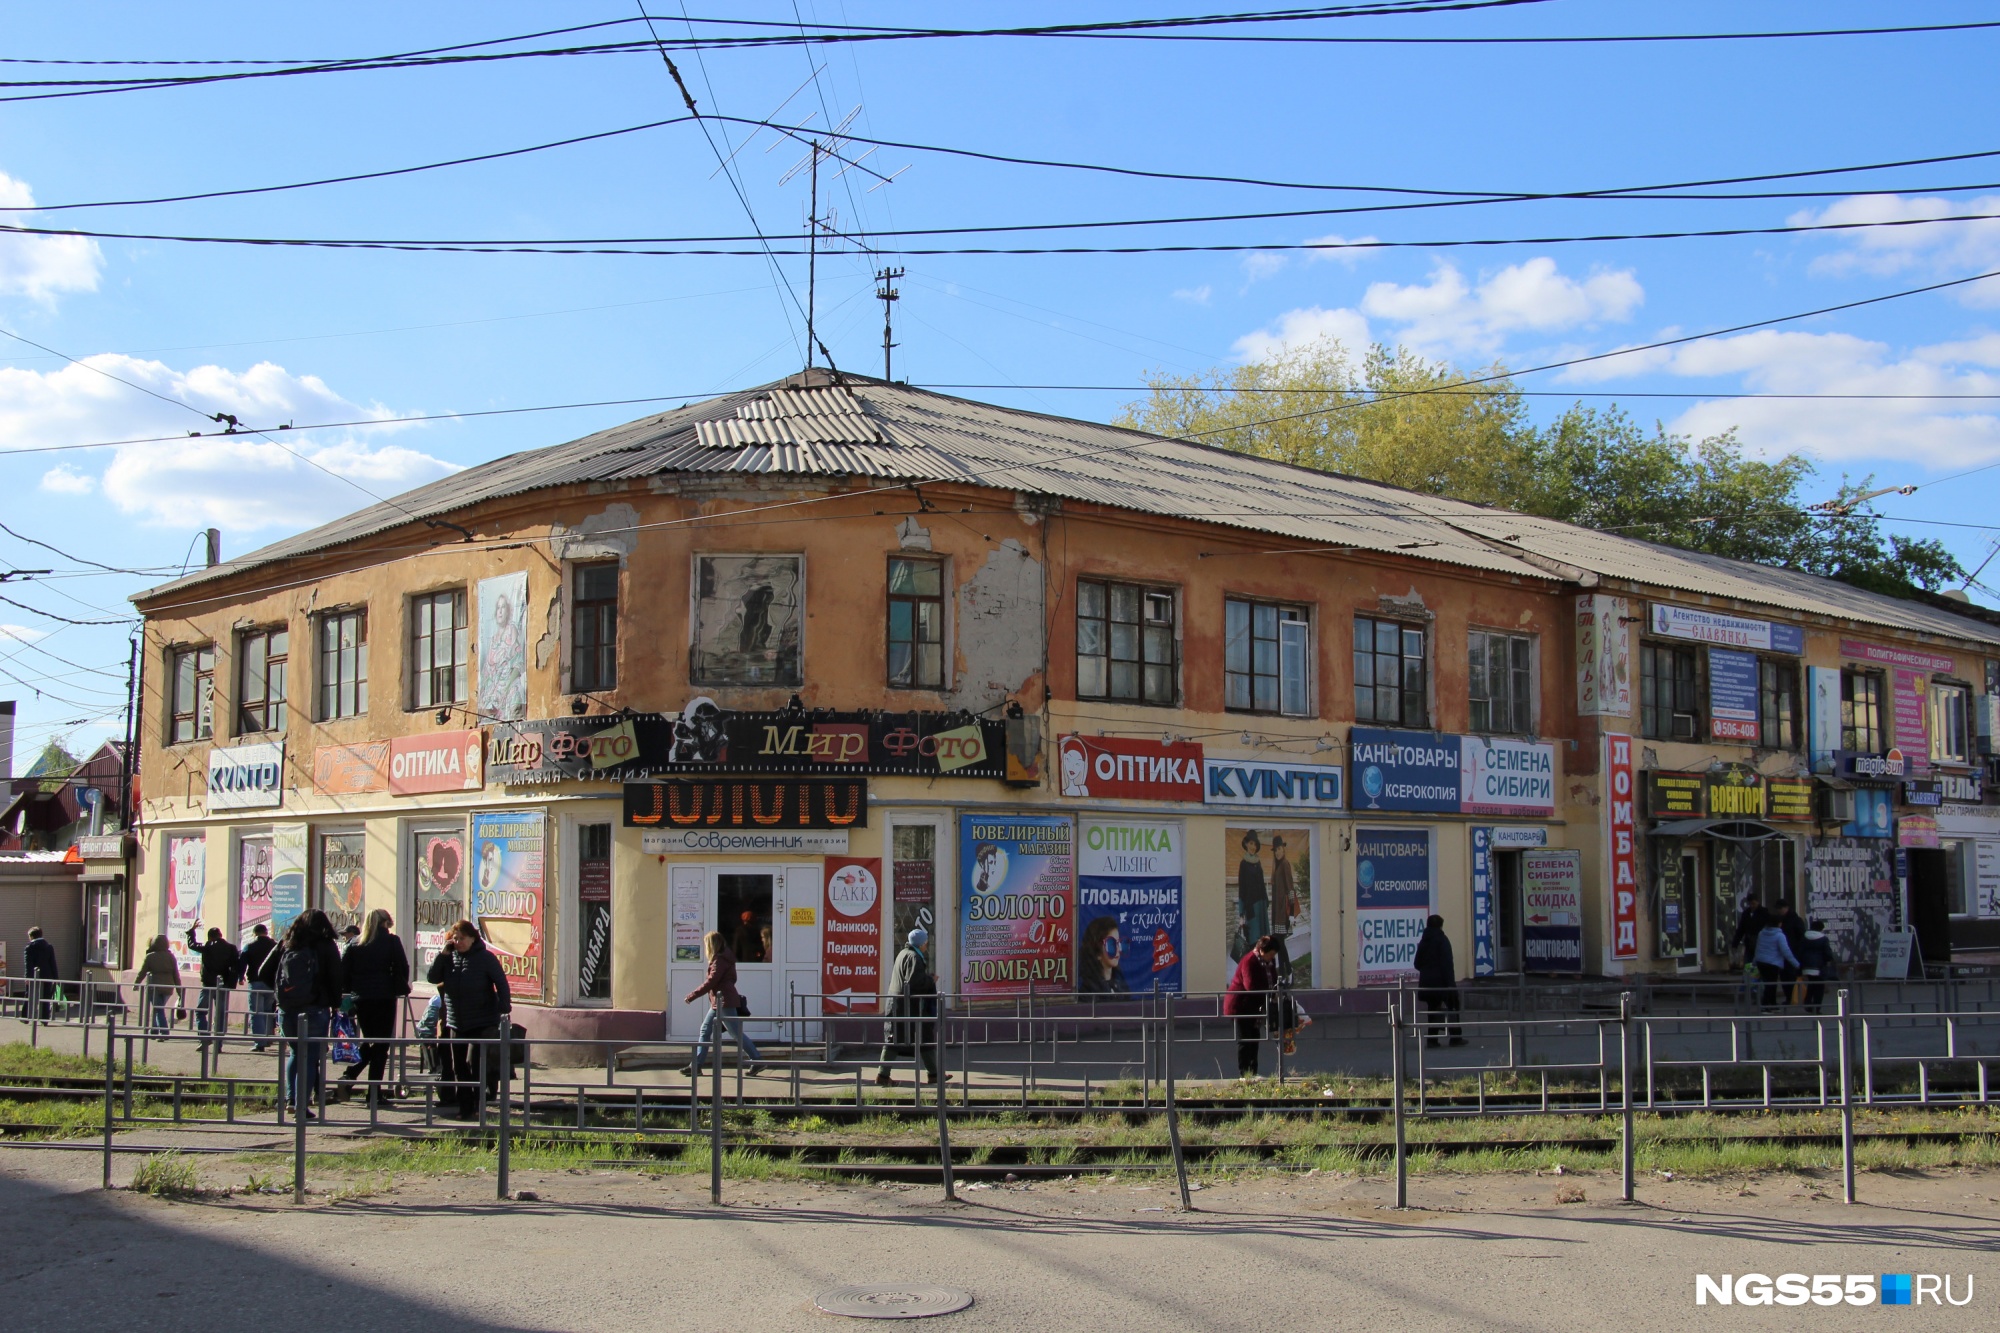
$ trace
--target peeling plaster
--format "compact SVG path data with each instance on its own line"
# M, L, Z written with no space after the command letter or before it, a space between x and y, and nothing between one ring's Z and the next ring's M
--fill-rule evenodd
M640 515L631 504L618 502L570 527L559 522L552 524L549 541L556 558L561 560L628 558L635 550Z
M535 647L536 666L538 670L545 669L560 645L562 608L560 593L551 596L546 615L546 632L536 640Z
M906 517L897 529L900 549L929 551L933 550L933 543L930 531L917 523L916 517L912 515Z
M967 665L946 697L949 707L981 712L1007 700L1041 671L1045 611L1043 567L1020 541L1010 538L1002 542L958 592L956 636L960 660Z

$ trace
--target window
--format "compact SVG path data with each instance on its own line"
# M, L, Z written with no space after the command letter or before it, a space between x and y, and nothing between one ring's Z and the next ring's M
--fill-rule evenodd
M1229 598L1225 600L1225 704L1228 709L1302 716L1311 714L1310 661L1309 615L1304 608Z
M411 600L410 705L415 710L465 702L468 696L467 661L468 632L467 599L462 588L420 595Z
M1883 677L1879 672L1843 670L1841 688L1841 749L1866 753L1879 753L1885 750L1882 711Z
M1759 695L1760 745L1765 748L1791 750L1796 748L1800 740L1799 715L1799 670L1797 664L1786 661L1761 660L1759 664Z
M359 716L368 709L368 653L365 611L357 609L326 613L319 618L319 718L323 721Z
M287 692L288 631L285 626L245 632L240 639L237 732L246 733L281 730L285 725L285 707Z
M617 632L619 564L611 562L578 566L573 570L571 693L613 689L617 684Z
M1641 645L1641 701L1643 734L1646 738L1690 741L1702 739L1703 726L1699 698L1697 649L1645 643Z
M169 678L172 692L169 719L169 744L176 744L211 738L213 729L215 648L211 645L175 650L169 653Z
M1933 683L1930 688L1929 707L1930 715L1931 759L1940 761L1962 763L1970 763L1971 749L1969 732L1970 714L1969 690L1965 685Z
M944 606L942 598L942 562L896 557L889 560L888 601L888 683L899 688L941 689L944 685Z
M1381 723L1392 726L1421 727L1428 726L1426 632L1423 627L1368 617L1356 617L1354 658L1357 721Z
M1528 734L1533 730L1532 695L1533 638L1526 636L1473 630L1469 635L1470 727L1475 734Z
M1967 890L1977 883L1976 844L1970 841L1943 840L1939 849L1945 880L1945 895L1948 915L1955 917L1976 915L1977 902Z
M1168 705L1176 703L1177 670L1176 593L1170 589L1079 579L1077 606L1078 697Z
M122 875L106 881L87 882L84 887L84 905L86 964L115 969L123 967L124 884Z
M578 825L577 864L578 925L576 934L577 960L577 1000L609 1001L612 993L612 907L611 884L612 829L608 823Z

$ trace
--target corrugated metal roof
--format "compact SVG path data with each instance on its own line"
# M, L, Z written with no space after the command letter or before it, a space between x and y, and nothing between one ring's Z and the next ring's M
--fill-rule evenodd
M569 443L494 460L140 595L140 601L529 490L678 473L873 478L885 481L960 482L1260 531L1307 545L1374 551L1530 578L1548 578L1550 560L1608 577L1921 632L2000 643L2000 630L1923 604L1885 597L1814 576L1682 551L1628 538L1105 425L990 405L854 375L834 386L820 380L802 387L795 378L634 421Z

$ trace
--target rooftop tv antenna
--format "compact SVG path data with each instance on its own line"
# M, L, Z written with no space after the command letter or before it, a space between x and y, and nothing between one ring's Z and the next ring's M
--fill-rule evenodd
M877 179L870 192L894 181L908 166L886 175L867 165L864 160L877 150L874 146L854 156L846 133L863 109L859 103L825 133L810 133L804 123L794 127L771 126L778 135L805 143L808 151L781 175L778 182L781 186L803 173L809 176L808 212L805 225L808 244L808 296L806 308L807 341L807 369L812 367L815 349L824 354L826 350L816 335L816 278L818 239L821 234L839 237L837 210L830 208L822 218L818 203L819 170L823 160L842 164L831 179L837 180L854 170ZM831 368L831 354L826 357Z

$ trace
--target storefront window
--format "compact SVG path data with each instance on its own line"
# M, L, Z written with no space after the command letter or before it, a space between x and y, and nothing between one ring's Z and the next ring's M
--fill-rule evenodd
M611 996L612 964L611 937L612 915L611 884L611 855L612 831L609 823L579 825L577 879L578 892L577 965L577 999L582 1000L609 1000Z
M459 829L418 832L415 836L415 869L413 927L415 972L421 977L443 944L445 933L454 922L468 916L464 835Z
M319 906L327 915L337 933L343 932L350 926L361 927L365 913L364 835L357 832L322 835L319 840Z
M270 837L244 837L239 844L236 890L236 924L239 937L247 939L257 924L271 925L273 913L273 884L275 873L275 840Z
M87 883L85 893L86 963L112 969L124 967L124 881L120 875L108 881Z
M921 928L936 937L936 851L937 829L931 824L894 826L892 840L893 927L890 945L898 950L911 930Z

